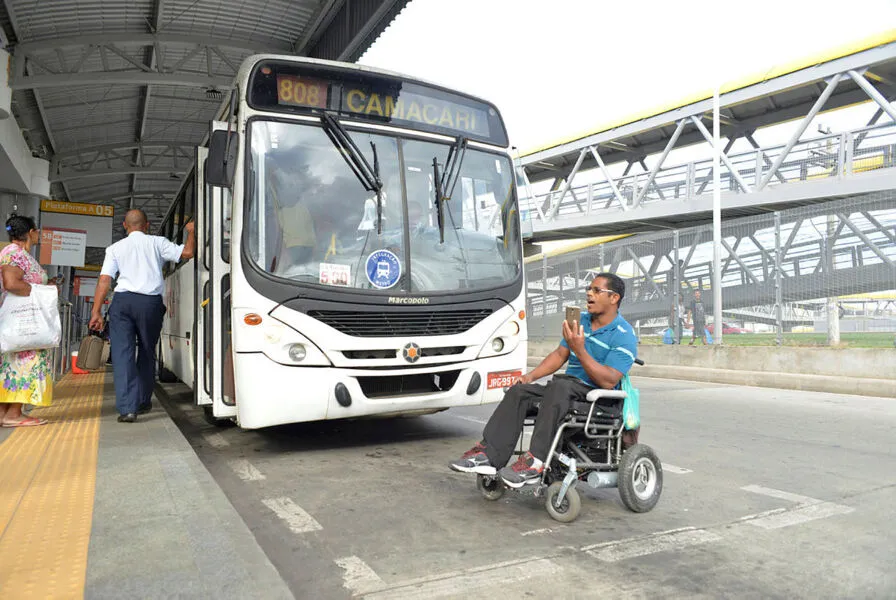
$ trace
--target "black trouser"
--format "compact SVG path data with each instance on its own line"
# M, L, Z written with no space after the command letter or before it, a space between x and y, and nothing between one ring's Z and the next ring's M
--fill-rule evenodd
M483 431L483 438L490 463L497 468L505 466L512 455L517 441L522 431L524 421L528 412L536 408L538 412L529 450L538 459L545 460L560 424L569 412L574 401L584 401L588 392L595 389L576 378L564 375L557 375L544 386L536 384L518 384L511 387L490 418Z

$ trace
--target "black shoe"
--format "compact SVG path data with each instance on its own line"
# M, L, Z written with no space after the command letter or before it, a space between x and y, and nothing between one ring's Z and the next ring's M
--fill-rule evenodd
M138 415L143 414L149 413L152 409L152 405L151 404L147 404L138 408L137 413Z
M134 413L127 413L129 414L119 415L117 420L121 423L134 423L137 419L137 415Z

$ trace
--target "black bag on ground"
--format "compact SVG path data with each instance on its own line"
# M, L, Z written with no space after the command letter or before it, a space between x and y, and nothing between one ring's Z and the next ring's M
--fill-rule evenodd
M94 332L90 332L81 342L79 349L76 364L76 368L84 370L95 370L100 368L104 365L102 359L104 343L103 339Z

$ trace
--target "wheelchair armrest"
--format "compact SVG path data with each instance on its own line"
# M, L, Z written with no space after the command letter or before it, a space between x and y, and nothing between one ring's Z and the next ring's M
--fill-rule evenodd
M609 399L622 400L626 398L627 396L626 392L619 390L595 389L588 392L586 396L586 400L593 403L600 399L606 398Z

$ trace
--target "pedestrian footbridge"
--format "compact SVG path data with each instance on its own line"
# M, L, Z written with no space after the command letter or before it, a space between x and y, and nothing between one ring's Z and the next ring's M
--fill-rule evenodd
M805 309L806 301L896 289L896 192L890 190L863 194L764 214L723 220L721 275L725 318L758 323L780 322L784 328L810 323L812 316ZM611 271L626 279L627 290L621 309L628 320L668 319L674 306L676 289L686 304L695 290L709 291L712 280L712 225L707 224L670 231L600 238L570 248L551 251L525 258L531 330L538 336L540 319L546 319L545 331L557 332L566 305L585 305L585 284L598 272ZM712 309L713 295L705 292L703 299L708 311Z
M890 101L896 97L896 30L866 41L766 73L761 77L728 85L720 90L721 190L723 218L753 215L896 189L896 108ZM712 155L712 96L705 94L692 101L602 127L592 133L530 152L520 159L525 176L521 204L531 242L683 228L712 221L713 169L711 158L674 163L670 157L683 152L706 158ZM867 124L846 131L806 137L807 131L819 113L864 102L874 102L878 110ZM756 131L789 122L794 125L785 144L763 145L756 140Z

